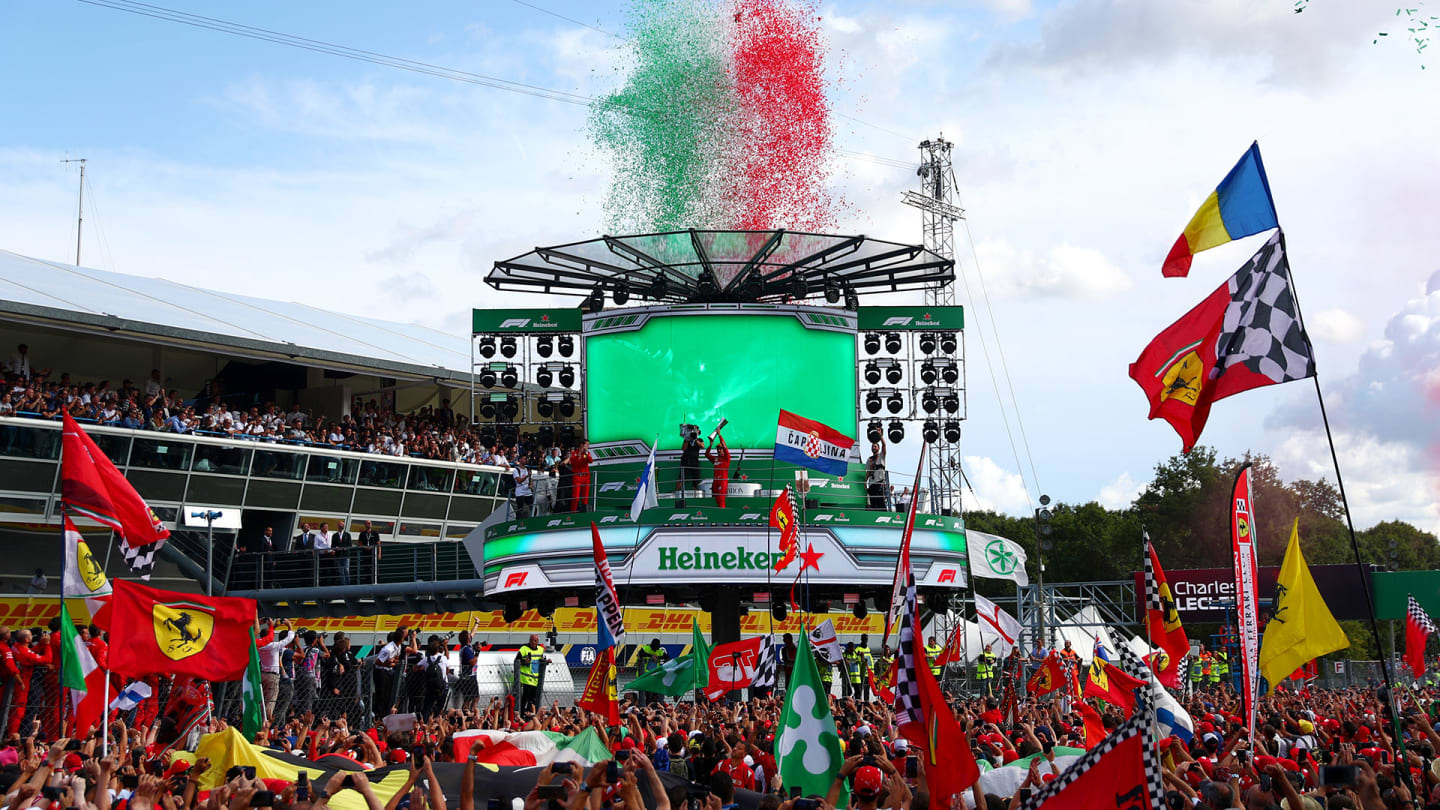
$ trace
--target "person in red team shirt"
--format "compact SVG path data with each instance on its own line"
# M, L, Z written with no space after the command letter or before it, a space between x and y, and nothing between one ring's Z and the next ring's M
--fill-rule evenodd
M728 476L731 456L722 434L718 439L718 444L712 444L706 447L706 457L714 466L712 481L712 494L717 506L722 508L726 506L726 495L728 487Z
M594 459L588 448L588 441L583 441L571 452L569 459L572 481L571 496L572 512L589 511L590 481L590 466Z
M30 629L21 629L12 634L11 648L19 674L12 697L8 731L11 735L18 734L25 715L32 678L35 668L48 669L52 664L51 647L48 642L48 631L42 639L43 655L35 653L30 647L32 636Z

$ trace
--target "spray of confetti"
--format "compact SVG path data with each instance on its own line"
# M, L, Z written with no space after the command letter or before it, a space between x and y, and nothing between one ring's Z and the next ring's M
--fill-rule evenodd
M825 48L812 0L632 0L620 53L625 76L623 86L595 103L588 122L592 139L612 160L612 180L605 207L607 226L612 232L713 228L825 230L834 225L837 203L827 190L832 142L824 68Z

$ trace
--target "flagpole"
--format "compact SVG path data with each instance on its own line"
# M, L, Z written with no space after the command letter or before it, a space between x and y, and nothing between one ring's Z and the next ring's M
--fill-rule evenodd
M102 757L108 757L108 740L109 693L110 671L107 665L105 672L103 692L103 703L104 707L101 721L102 729Z
M1296 315L1301 327L1301 332L1310 350L1314 386L1345 516L1350 543L1367 610L1368 622L1382 670L1387 696L1386 707L1391 723L1393 736L1400 748L1403 757L1403 737L1395 702L1389 662L1384 655L1368 575L1361 557L1335 445L1322 390L1318 378L1318 365L1308 332L1304 327L1303 311L1299 299L1293 271L1289 275L1291 295L1295 303ZM1282 227L1277 227L1282 253L1289 268L1289 253ZM1407 767L1399 771L1406 784L1411 783Z

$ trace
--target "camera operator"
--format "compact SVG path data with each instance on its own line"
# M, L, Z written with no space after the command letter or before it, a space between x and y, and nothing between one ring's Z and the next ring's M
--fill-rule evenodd
M700 439L698 425L681 425L682 442L680 464L680 476L677 482L677 487L683 499L685 491L699 488L699 456L704 447Z
M883 436L877 441L871 443L871 454L866 463L866 484L868 499L868 509L876 511L885 511L887 507L888 477L885 466L886 458L886 445Z
M726 496L728 488L728 479L731 455L722 434L717 439L705 448L706 457L713 465L712 488L712 495L717 506L722 508L726 506Z

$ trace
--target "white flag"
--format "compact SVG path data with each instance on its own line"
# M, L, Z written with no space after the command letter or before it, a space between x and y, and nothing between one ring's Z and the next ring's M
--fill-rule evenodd
M143 681L133 681L124 687L120 693L111 703L109 707L111 710L126 711L133 709L152 695L152 688Z
M1028 576L1025 569L1026 553L1018 543L998 536L967 529L966 538L971 576L977 577L1012 580L1021 586L1028 586Z
M658 436L656 442L652 446L646 463L640 477L639 486L630 509L630 516L632 521L637 521L642 511L647 508L653 508L658 505L657 494L657 483L655 479L655 446L658 442Z
M809 632L810 643L820 654L823 659L832 664L840 662L843 657L843 650L839 642L832 620L826 619Z
M976 616L980 629L982 642L991 644L993 653L1003 659L1010 654L1020 636L1021 628L1020 622L986 598L976 594L975 599Z
M84 597L92 619L101 607L110 597L112 590L99 560L95 558L81 535L67 516L64 520L65 566L62 581L62 596L73 598Z

